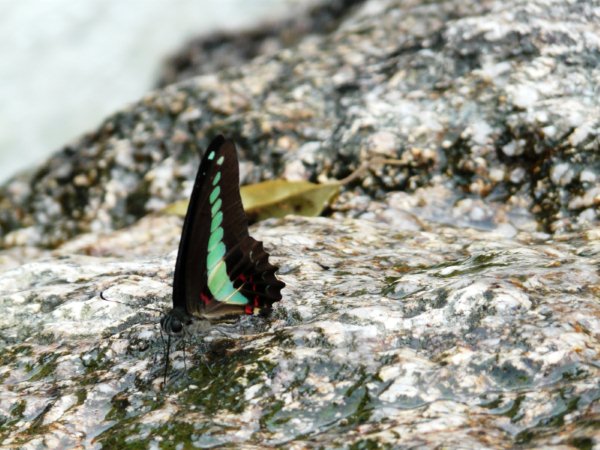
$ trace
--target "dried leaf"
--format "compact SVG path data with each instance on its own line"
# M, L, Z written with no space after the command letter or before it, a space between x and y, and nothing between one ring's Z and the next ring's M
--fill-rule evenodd
M270 180L260 183L242 186L240 190L243 206L250 221L252 222L272 217L282 217L288 214L307 216L319 216L325 208L330 205L334 198L339 193L341 185L337 183L317 184L305 181ZM189 200L180 200L166 207L163 211L165 213L184 217L188 207Z
M341 185L336 183L317 184L305 181L272 180L250 185L242 186L240 190L244 208L250 220L261 220L271 217L282 217L288 214L308 216L318 216L332 201L335 196L339 193Z
M273 217L282 217L288 214L308 216L319 216L325 208L331 204L340 191L341 187L361 177L369 169L383 164L398 165L404 164L401 160L377 158L363 162L359 168L342 180L323 184L317 184L305 181L272 180L250 185L242 186L240 190L243 205L250 222ZM164 213L185 216L188 204L188 200L182 200L166 207Z
M185 200L180 200L169 205L162 210L163 213L169 215L176 215L181 217L185 217L189 203L189 199L183 199Z

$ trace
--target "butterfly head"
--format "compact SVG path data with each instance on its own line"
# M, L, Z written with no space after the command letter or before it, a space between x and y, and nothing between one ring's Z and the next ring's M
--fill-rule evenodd
M162 330L169 335L174 336L179 336L183 334L187 325L189 325L191 321L189 315L179 308L174 308L168 313L162 317L160 322Z

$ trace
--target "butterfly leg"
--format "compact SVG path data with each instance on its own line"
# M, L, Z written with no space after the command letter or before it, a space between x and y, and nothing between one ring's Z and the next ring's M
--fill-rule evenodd
M187 377L187 370L186 353L186 345L185 338L184 336L183 343L183 355L184 369L184 373Z
M211 368L211 365L207 356L207 353L209 349L209 344L208 344L203 340L201 344L201 347L202 351L200 355L201 358L208 371L211 376L214 375L214 374Z
M169 365L170 351L170 344L171 336L168 334L166 347L165 368L163 380L163 390L166 385L167 376L168 372Z
M166 343L165 342L164 336L162 330L163 329L159 327L159 331L161 339L162 344L164 347ZM157 360L158 354L159 353L153 352L153 365L155 365ZM164 353L163 354L164 356Z

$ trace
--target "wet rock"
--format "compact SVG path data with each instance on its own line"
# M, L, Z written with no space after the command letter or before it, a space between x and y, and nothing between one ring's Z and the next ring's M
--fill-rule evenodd
M559 242L523 231L513 238L490 232L425 223L426 231L359 219L289 219L264 222L251 230L271 251L287 287L271 319L248 318L235 325L196 334L176 344L169 381L162 391L164 347L157 320L170 304L170 288L179 228L172 217L154 217L105 236L87 237L0 274L1 308L4 313L0 319L1 445L39 447L55 445L119 448L127 443L144 447L164 444L291 446L459 446L463 448L564 445L582 442L595 443L600 370L595 362L600 348L600 273L600 248L596 230ZM141 248L130 236L147 235L154 228L166 233L153 247Z

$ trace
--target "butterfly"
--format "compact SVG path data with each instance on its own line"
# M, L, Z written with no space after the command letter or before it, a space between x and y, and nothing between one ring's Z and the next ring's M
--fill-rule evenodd
M219 135L210 144L203 157L197 174L183 226L173 281L173 308L161 320L161 327L169 336L182 334L195 319L216 323L232 321L243 315L257 315L266 316L270 314L273 304L282 298L281 291L286 285L274 276L278 268L269 263L269 254L263 249L263 244L250 236L248 230L248 223L241 201L239 186L239 172L236 148L234 142Z

